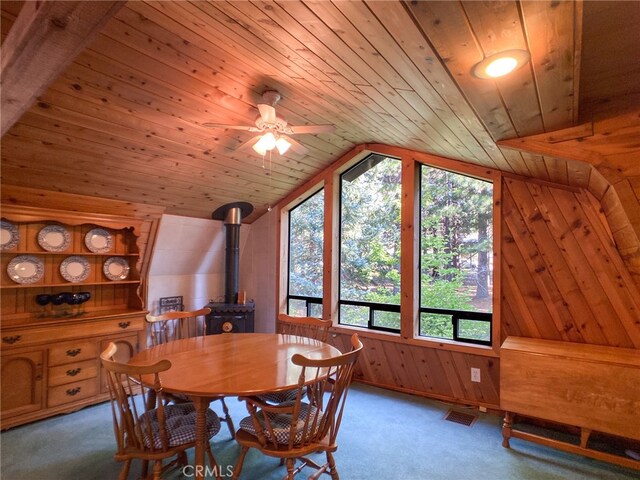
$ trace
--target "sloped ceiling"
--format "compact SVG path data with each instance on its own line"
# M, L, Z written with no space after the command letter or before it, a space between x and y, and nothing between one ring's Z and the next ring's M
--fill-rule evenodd
M256 208L251 220L355 146L364 143L387 143L555 182L588 187L595 164L583 162L581 155L566 157L561 149L531 150L501 141L548 133L639 110L640 60L636 43L640 14L639 2L508 1L364 2L294 1L166 2L113 2L101 12L45 11L52 2L2 2L3 112L9 112L8 105L18 106L15 120L3 115L2 183L166 206L167 213L205 218L220 205L232 201L250 201ZM258 113L255 107L264 89L276 89L283 95L277 111L293 125L335 124L335 133L295 136L307 151L260 157L250 149L236 149L253 135L244 131L204 128L206 122L252 125ZM490 81L477 79L470 73L473 65L491 53L516 48L530 50L532 62L505 79ZM640 171L619 172L630 185L629 211L638 205ZM627 159L640 149L637 140L618 143ZM35 73L19 76L12 86L5 83L9 73L35 66ZM72 32L75 25L86 26L91 17L92 39ZM73 42L52 41L66 34ZM72 47L87 42L79 54Z

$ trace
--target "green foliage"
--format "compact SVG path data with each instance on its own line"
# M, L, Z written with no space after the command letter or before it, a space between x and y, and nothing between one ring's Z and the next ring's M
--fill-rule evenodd
M399 304L400 280L400 186L401 164L397 159L387 158L351 181L343 181L341 192L342 199L341 218L341 261L340 286L342 299L368 301Z
M487 182L427 166L421 168L420 237L420 300L423 307L473 311L490 311L492 230L492 185ZM341 180L340 296L342 300L353 300L394 305L400 305L401 162L396 159L386 158L354 178ZM322 263L324 208L323 192L319 192L291 211L290 294L322 297ZM422 314L421 334L452 339L451 315ZM340 313L341 323L368 326L370 308L342 305ZM374 325L400 329L400 322L398 313L375 311ZM472 322L465 326L475 338L487 335L485 322Z
M479 301L488 296L490 289L489 278L492 243L491 233L492 209L492 187L490 183L423 165L421 181L421 306L476 311L486 310L486 303ZM439 327L432 327L439 332L446 328L433 318L430 322Z
M290 211L290 244L289 265L289 294L296 295L322 297L323 274L324 206L324 190L321 190Z

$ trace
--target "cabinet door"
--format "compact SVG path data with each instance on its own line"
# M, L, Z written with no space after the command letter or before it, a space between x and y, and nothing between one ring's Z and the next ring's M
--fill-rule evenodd
M125 363L129 361L134 354L138 352L138 334L133 334L131 335L111 338L102 341L100 352L104 351L111 341L117 346L117 352L114 358L117 362ZM108 393L108 387L106 377L104 373L104 370L101 366L101 393Z
M2 355L1 376L1 415L3 419L42 409L43 399L42 390L43 362L44 354L42 350L24 353L8 354Z

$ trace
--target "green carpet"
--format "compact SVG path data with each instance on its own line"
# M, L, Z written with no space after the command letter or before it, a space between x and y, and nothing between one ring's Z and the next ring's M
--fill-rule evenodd
M501 418L483 413L471 427L442 420L451 405L354 383L350 391L339 437L339 449L335 456L341 478L345 480L395 479L402 480L450 480L635 479L640 478L640 472L623 468L512 438L512 449L501 447ZM115 447L109 403L106 403L9 430L0 434L2 480L35 480L116 479L121 466L112 459ZM262 456L258 451L250 450L240 479L263 480L280 479L285 474L277 459ZM212 448L219 463L225 468L235 462L239 449L223 423L220 433L212 439ZM244 404L229 398L227 402L237 426L246 413ZM177 479L191 478L176 470L164 478ZM139 472L139 465L135 462L129 478L135 478ZM297 477L305 478L313 471L307 468Z

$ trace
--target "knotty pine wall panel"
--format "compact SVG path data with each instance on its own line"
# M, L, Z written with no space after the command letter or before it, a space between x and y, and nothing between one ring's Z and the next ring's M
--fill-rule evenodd
M498 408L499 402L499 363L497 358L450 351L365 337L361 339L365 347L359 359L354 378L358 381L399 391L470 404ZM349 334L336 333L331 335L329 341L342 351L348 351L351 347ZM471 382L470 371L471 367L480 369L482 382L478 383Z
M502 259L503 276L501 338L511 335L632 348L640 348L640 293L614 244L591 195L583 190L572 191L514 179L505 179L503 190L503 220Z
M498 240L501 256L501 298L499 315L501 342L509 335L640 349L640 293L618 252L599 200L585 190L577 188L554 187L549 184L504 177L502 192L502 235ZM369 337L364 331L361 337L364 345L355 376L356 380L382 387L461 403L499 408L499 358L436 348L430 345L408 344L396 338L387 340L382 336ZM349 334L342 332L330 335L330 341L342 351L350 350ZM481 370L481 383L471 382L469 370L473 367Z

